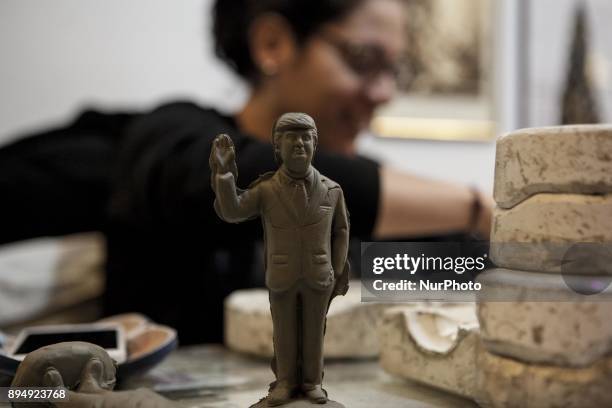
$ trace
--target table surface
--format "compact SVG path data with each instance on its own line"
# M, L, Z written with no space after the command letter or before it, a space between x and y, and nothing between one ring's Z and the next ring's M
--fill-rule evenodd
M257 402L266 395L269 383L274 379L268 361L231 352L221 346L208 346L183 347L174 352L159 366L144 377L126 382L121 388L126 389L141 387L151 387L170 398L180 400L187 408L245 408ZM343 360L326 362L324 385L331 399L341 402L346 408L461 407L478 407L474 402L416 383L393 378L382 371L375 360Z

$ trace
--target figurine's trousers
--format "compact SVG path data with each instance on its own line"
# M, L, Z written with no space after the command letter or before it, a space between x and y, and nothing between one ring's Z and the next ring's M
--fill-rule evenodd
M328 288L317 290L310 287L300 279L293 287L285 291L279 292L270 291L269 297L273 322L273 335L277 384L291 387L297 385L306 390L322 383L323 371L323 343L327 311L333 289L333 284Z

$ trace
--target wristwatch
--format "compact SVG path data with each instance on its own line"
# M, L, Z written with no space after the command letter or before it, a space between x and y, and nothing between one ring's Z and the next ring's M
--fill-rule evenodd
M482 203L480 198L480 194L479 190L475 187L471 185L470 190L472 194L472 201L471 205L469 222L468 227L468 233L473 234L477 234L477 230L478 224L482 210Z

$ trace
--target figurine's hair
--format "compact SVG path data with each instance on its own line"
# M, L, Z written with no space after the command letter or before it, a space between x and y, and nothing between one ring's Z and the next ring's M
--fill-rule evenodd
M312 117L304 113L289 112L284 114L275 122L272 133L272 143L274 148L275 158L278 163L282 162L278 152L278 141L287 131L296 130L311 130L314 141L315 149L318 142L318 133L316 124Z
M365 0L216 0L213 10L213 30L216 54L227 63L241 76L253 84L257 83L260 76L259 71L252 60L249 42L251 25L257 18L266 13L274 13L283 17L291 28L298 44L302 45L324 24L339 20L347 15Z

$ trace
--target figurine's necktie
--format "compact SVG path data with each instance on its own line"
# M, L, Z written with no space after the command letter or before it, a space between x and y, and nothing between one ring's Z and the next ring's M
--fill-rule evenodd
M297 180L293 182L294 186L293 197L293 205L295 209L296 213L300 218L306 215L305 214L308 202L308 198L306 189L305 184L303 180Z

